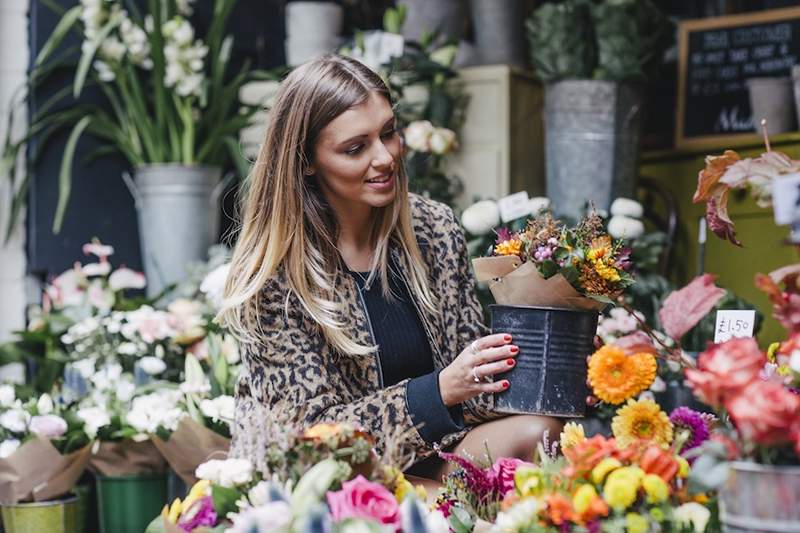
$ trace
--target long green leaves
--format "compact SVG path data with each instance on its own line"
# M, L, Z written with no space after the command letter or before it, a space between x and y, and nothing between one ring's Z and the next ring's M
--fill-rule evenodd
M53 225L53 232L57 233L60 231L64 215L69 198L71 189L72 171L72 164L78 140L83 132L90 124L91 117L85 117L76 124L71 133L66 144L59 174L59 197Z
M94 40L90 41L83 53L79 62L74 81L73 90L73 95L76 99L80 96L90 68L94 58L100 46L110 34L112 30L118 26L123 18L118 14L114 14L100 31Z
M51 35L43 46L35 61L35 66L40 66L61 43L69 31L74 27L75 23L79 20L82 8L79 4L66 12L54 29Z

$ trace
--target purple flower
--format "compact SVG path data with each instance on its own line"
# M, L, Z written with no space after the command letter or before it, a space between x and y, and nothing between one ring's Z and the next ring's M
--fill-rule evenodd
M211 496L206 496L193 503L190 508L179 521L178 525L183 531L190 532L197 528L206 526L211 528L216 524L217 518L217 514L214 508L213 500Z
M618 256L614 266L625 271L630 271L633 265L631 260L631 256L632 250L630 247L622 247L618 252Z
M511 239L512 235L508 228L503 227L496 230L497 238L495 244L499 244L506 241Z
M671 413L669 419L675 427L677 432L684 430L689 432L689 437L681 450L682 454L689 450L698 446L709 438L709 428L705 418L702 414L687 407L682 407L675 408Z

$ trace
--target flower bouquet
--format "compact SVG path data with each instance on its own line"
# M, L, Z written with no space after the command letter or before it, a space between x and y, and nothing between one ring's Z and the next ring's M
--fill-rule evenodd
M545 212L528 220L523 230L514 233L501 229L491 257L477 258L472 261L477 281L487 281L497 304L490 306L492 331L510 333L520 348L518 363L507 376L512 387L496 396L496 408L501 412L544 414L560 416L583 416L587 394L585 357L591 352L598 319L598 311L617 297L634 281L630 273L630 251L614 240L603 230L602 219L593 212L573 227L568 227Z

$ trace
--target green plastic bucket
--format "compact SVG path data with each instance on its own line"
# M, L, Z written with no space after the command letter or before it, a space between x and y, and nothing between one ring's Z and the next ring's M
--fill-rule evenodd
M159 514L167 499L165 475L97 476L98 513L101 533L142 533L155 516Z
M69 497L57 500L39 502L8 504L2 504L2 516L3 526L6 533L83 533L78 528L78 514L77 497L69 495Z

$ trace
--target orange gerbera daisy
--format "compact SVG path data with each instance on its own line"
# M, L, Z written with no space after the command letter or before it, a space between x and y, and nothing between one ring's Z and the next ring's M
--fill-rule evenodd
M657 364L653 355L648 353L639 353L629 356L621 348L611 345L604 345L590 358L588 372L589 381L595 395L603 401L613 404L619 404L630 398L649 387L655 378L657 369Z

